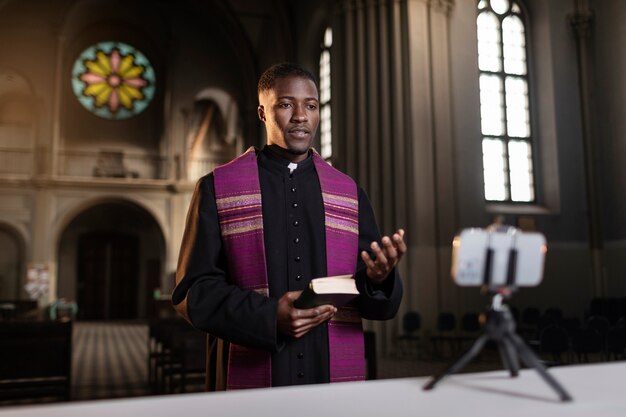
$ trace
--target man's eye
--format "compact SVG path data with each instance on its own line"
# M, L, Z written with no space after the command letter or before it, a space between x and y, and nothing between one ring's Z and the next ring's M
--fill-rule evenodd
M289 103L280 103L279 106L281 108L290 108L291 106L291 104Z
M315 105L309 105L306 107L310 110L314 110L317 109L317 106Z

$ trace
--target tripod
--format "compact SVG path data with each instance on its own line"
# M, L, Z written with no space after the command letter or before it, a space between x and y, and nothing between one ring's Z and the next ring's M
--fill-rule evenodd
M503 294L497 293L493 296L491 307L487 314L486 333L480 336L466 353L440 374L433 377L422 389L429 390L434 388L436 384L444 378L459 371L472 361L480 352L488 340L496 341L504 367L510 372L511 377L517 377L519 373L519 363L520 359L527 367L535 369L548 385L557 393L562 401L572 401L572 398L559 383L546 369L532 351L515 332L515 323L507 306L502 304Z

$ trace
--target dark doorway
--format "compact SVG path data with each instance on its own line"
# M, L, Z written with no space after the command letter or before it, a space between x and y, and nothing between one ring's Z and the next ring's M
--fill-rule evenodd
M78 278L77 295L80 308L79 317L86 320L98 320L133 319L137 317L138 274L139 268L139 242L136 236L121 234L111 234L94 232L81 235L78 242Z
M19 300L23 292L23 284L22 279L24 267L23 244L17 233L10 228L0 224L0 300Z
M165 240L159 224L147 210L129 201L112 199L92 206L79 213L67 226L61 235L58 252L58 274L57 297L76 302L78 306L78 318L86 320L111 320L146 319L150 317L155 303L153 294L164 290L163 268L165 260Z

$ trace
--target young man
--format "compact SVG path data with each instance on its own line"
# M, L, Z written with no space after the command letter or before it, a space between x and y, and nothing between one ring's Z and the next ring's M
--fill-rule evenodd
M241 156L204 177L198 182L189 210L172 300L176 309L197 328L229 343L227 368L221 368L222 354L218 353L217 384L219 389L224 381L229 389L344 381L365 379L361 318L383 320L395 316L402 298L402 286L395 266L405 252L404 231L400 229L390 237L380 238L371 206L363 190L351 179L324 162L311 148L319 122L318 91L312 74L295 64L284 63L272 66L261 76L258 87L259 105L257 114L266 127L267 145L261 150L250 149ZM312 278L341 274L353 275L360 293L355 302L339 309L330 305L298 310L292 305Z

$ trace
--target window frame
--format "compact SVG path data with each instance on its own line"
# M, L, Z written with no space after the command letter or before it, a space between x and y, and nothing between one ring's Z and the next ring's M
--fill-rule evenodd
M332 127L332 55L333 33L332 25L326 25L322 34L322 38L318 55L318 72L320 87L320 99L319 106L320 116L319 133L320 155L323 159L332 164L335 155L332 137L333 130ZM322 87L322 67L321 62L323 53L328 53L328 67L329 65L328 78L329 87L328 94L328 100L323 100ZM327 109L329 116L328 120L329 124L327 132L330 137L328 145L330 152L327 156L325 150L327 149L324 145L323 137L325 126L323 116L324 109ZM329 32L330 34L330 43L327 45L327 38Z
M543 200L540 191L541 169L537 131L533 89L534 83L532 59L532 45L530 37L531 28L529 22L529 16L524 4L518 0L509 0L510 6L506 12L501 14L496 12L489 1L482 0L486 3L481 7L481 0L476 0L476 20L483 13L492 12L499 20L499 53L500 67L499 71L483 70L478 64L478 81L482 78L483 74L496 76L501 83L502 89L500 94L503 114L503 133L499 135L485 134L482 125L482 101L480 110L481 124L480 132L481 144L481 158L483 191L483 198L488 207L488 211L497 212L517 212L519 208L525 207L529 211L543 212L546 210L539 206ZM511 141L522 141L528 144L531 155L529 159L531 166L531 185L532 199L528 201L516 201L512 199L512 189L509 151L508 146ZM485 183L485 167L483 145L484 139L497 139L503 144L503 158L505 172L504 183L506 196L504 200L493 200L487 199ZM523 137L510 136L508 123L506 99L506 79L510 77L524 80L526 84L526 97L528 104L527 112L528 122L528 135ZM506 72L505 63L503 29L502 23L508 16L517 16L522 23L524 31L525 73L521 74L510 73ZM513 11L515 5L518 9L517 13ZM478 22L476 31L478 36Z

